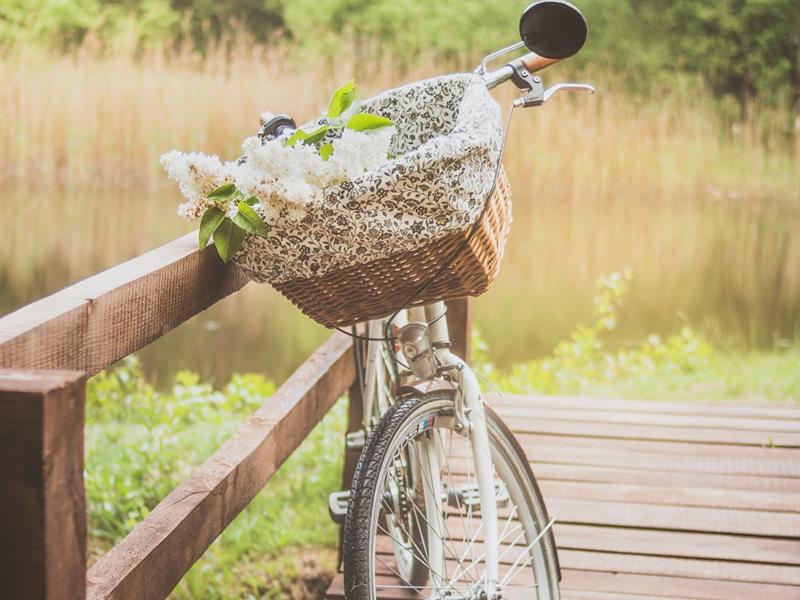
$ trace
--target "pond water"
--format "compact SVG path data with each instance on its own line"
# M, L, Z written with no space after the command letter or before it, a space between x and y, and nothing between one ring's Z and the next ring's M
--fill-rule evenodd
M514 197L514 222L501 274L493 288L476 302L476 323L490 347L493 360L502 366L547 354L579 321L591 319L595 280L601 275L630 266L635 276L617 329L609 341L616 345L633 344L651 333L670 334L687 321L722 346L742 349L792 343L800 332L800 205L795 199L719 197L713 194L688 202L650 203L621 196L612 201L575 203L559 188L535 192L521 169L509 169ZM175 216L176 193L171 185L143 190L124 188L30 190L18 185L4 191L4 218L0 223L0 314L6 314L27 303L181 235L192 228ZM268 286L253 283L140 352L146 369L157 382L165 383L176 369L193 369L220 385L235 371L261 371L282 380L330 333L308 319Z

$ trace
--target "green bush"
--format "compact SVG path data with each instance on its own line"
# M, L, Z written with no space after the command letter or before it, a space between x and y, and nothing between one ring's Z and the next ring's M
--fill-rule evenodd
M115 367L92 378L87 385L86 488L89 505L90 534L95 538L115 542L126 534L197 465L214 451L231 432L276 390L274 384L258 374L235 375L223 391L216 391L208 384L199 383L199 375L186 371L177 372L169 392L158 392L144 379L139 361L134 357L128 357Z
M651 335L644 341L632 348L617 350L606 349L602 334L615 330L619 319L619 310L632 278L630 270L600 277L597 283L598 293L594 300L595 319L589 324L579 324L567 339L558 343L551 356L514 366L507 372L499 372L488 359L488 348L478 332L474 330L475 363L478 370L494 381L500 389L514 393L545 393L550 394L584 392L599 382L611 382L644 375L661 376L692 372L707 367L714 354L711 345L686 324L679 333L662 340L658 335Z

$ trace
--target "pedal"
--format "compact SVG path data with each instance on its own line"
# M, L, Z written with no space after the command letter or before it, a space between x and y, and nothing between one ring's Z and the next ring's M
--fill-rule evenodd
M470 509L474 512L480 511L480 497L477 485L469 485L459 486L447 490L447 502L449 507L458 509L465 508ZM508 506L510 500L508 492L504 484L500 481L495 481L495 495L498 507L501 508Z
M329 515L332 521L340 525L344 524L348 508L350 496L350 490L336 492L329 494L328 503Z

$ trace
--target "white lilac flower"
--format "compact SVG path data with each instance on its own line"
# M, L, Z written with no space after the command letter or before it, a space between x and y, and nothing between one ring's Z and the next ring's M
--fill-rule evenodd
M178 215L183 218L189 221L199 219L208 207L210 207L213 203L207 200L196 201L183 203L178 206Z
M365 132L344 129L340 138L332 141L333 152L327 161L322 159L316 146L299 143L291 147L284 146L283 140L263 141L257 137L249 137L241 144L245 162L239 164L232 162L222 163L218 157L195 153L170 152L161 157L161 163L169 177L177 181L187 202L180 205L178 211L181 216L188 219L198 219L212 203L206 196L224 183L234 183L241 194L258 197L266 223L275 224L285 208L289 221L300 221L305 215L307 206L323 201L325 189L379 167L386 162L391 139L395 130L391 127ZM225 211L229 208L224 201L218 205Z
M342 174L344 179L357 177L368 171L372 170L385 163L391 139L394 132L393 126L369 132L361 132L348 129L344 130L340 139L334 140L333 145L334 151L329 160Z

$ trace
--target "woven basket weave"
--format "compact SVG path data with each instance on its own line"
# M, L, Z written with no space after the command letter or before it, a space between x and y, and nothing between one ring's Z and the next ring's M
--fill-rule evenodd
M451 234L411 251L402 251L380 260L328 272L322 276L271 284L308 316L327 327L343 326L391 315L395 310L416 305L468 296L478 296L487 290L498 274L506 240L511 225L511 206L510 187L505 173L501 167L496 187L488 199L475 232L469 237L471 226L462 231ZM412 297L423 283L435 276L418 297ZM438 273L442 267L457 252L447 268Z

